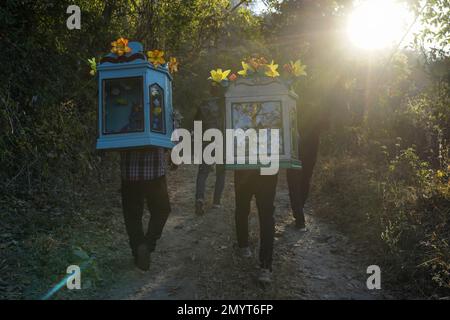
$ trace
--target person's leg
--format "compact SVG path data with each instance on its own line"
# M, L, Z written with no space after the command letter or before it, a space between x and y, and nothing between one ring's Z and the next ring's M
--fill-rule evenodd
M139 182L134 182L122 181L121 193L122 195L122 203L125 226L133 256L136 257L138 246L144 241L144 234L142 224L142 219L144 202L143 185Z
M215 205L220 205L221 201L221 197L224 189L225 183L225 178L226 174L225 167L224 165L219 165L219 164L215 166L216 172L216 177L214 194L213 203Z
M305 137L304 146L304 150L302 158L303 168L301 172L299 183L299 200L302 211L308 198L310 190L312 176L317 159L320 141L318 132L314 132Z
M288 169L286 172L289 194L291 208L295 219L296 219L296 226L303 228L305 227L305 220L303 210L303 206L301 190L301 181L302 171L298 170Z
M205 196L204 197L206 186L206 181L210 172L211 168L211 166L203 163L199 165L196 183L196 200L204 200Z
M238 244L239 248L245 248L249 246L248 239L248 218L250 211L251 200L253 195L252 193L251 182L247 173L248 172L236 170L234 173L235 202L235 221L237 237Z
M297 182L299 186L298 187L299 192L298 193L298 197L299 207L301 210L302 215L304 216L303 213L304 207L309 195L310 187L310 183L312 175L312 170L308 172L303 172L300 176L299 181Z
M258 176L258 188L256 192L256 202L258 211L260 226L260 260L261 268L272 270L272 264L273 246L275 229L274 212L275 209L274 204L278 175L271 176Z
M145 242L148 248L149 252L153 252L155 248L157 240L159 240L171 210L167 187L166 177L164 176L154 180L146 182L146 196L148 208L150 212L150 218L146 235L145 236Z
M204 208L204 202L206 185L206 181L208 176L211 169L211 166L203 163L199 165L199 166L196 183L196 194L195 213L198 215L202 215L205 213Z

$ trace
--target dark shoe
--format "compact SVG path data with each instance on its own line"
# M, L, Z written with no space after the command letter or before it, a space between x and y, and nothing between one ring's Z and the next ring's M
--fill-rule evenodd
M220 209L221 208L221 204L219 203L213 203L212 208L215 209Z
M304 220L295 220L295 228L302 232L306 232L307 230Z
M259 272L258 279L259 282L263 285L268 285L272 283L272 273L269 269L263 268L261 268Z
M144 271L148 271L150 267L150 253L147 246L148 245L142 244L138 247L137 251L136 260L135 258L136 265L140 270Z
M238 248L238 253L241 258L247 259L252 257L252 252L250 248L251 247L245 247L243 248Z
M198 215L200 216L205 214L204 205L203 200L200 199L196 201L195 207L195 211L196 215Z

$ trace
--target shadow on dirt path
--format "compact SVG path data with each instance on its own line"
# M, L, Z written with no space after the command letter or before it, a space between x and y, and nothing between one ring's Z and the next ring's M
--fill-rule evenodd
M336 231L330 226L311 215L306 216L310 231L302 234L291 226L293 219L291 215L284 171L280 172L276 204L276 237L274 251L274 282L269 288L261 288L256 281L258 240L258 222L254 202L250 218L251 242L255 258L244 260L235 255L234 206L233 181L232 172L228 173L222 209L208 208L206 215L197 218L193 213L196 166L184 166L169 175L168 179L172 205L172 212L156 251L152 256L152 264L149 272L141 273L133 267L128 252L123 252L123 258L115 267L123 271L111 287L98 293L98 298L107 299L378 299L385 298L384 291L369 291L366 287L366 267L360 261L361 252L344 236ZM208 182L208 194L212 196L213 174ZM121 209L117 208L118 215Z

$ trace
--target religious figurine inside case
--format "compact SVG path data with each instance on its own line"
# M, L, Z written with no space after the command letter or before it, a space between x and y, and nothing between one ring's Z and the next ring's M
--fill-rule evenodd
M158 63L148 60L139 42L126 42L117 53L111 53L102 59L97 67L99 84L99 92L98 121L99 131L96 149L120 149L139 148L154 146L169 148L174 147L171 138L174 127L172 105L172 77L167 63Z

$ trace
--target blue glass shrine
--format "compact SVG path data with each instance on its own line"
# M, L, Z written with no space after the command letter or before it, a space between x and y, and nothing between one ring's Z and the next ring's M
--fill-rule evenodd
M147 59L139 42L129 42L130 52L121 56L111 53L102 59L97 67L98 75L98 135L96 148L103 150L141 148L152 146L156 147L173 148L171 137L174 127L172 101L172 78L166 65L155 68Z

